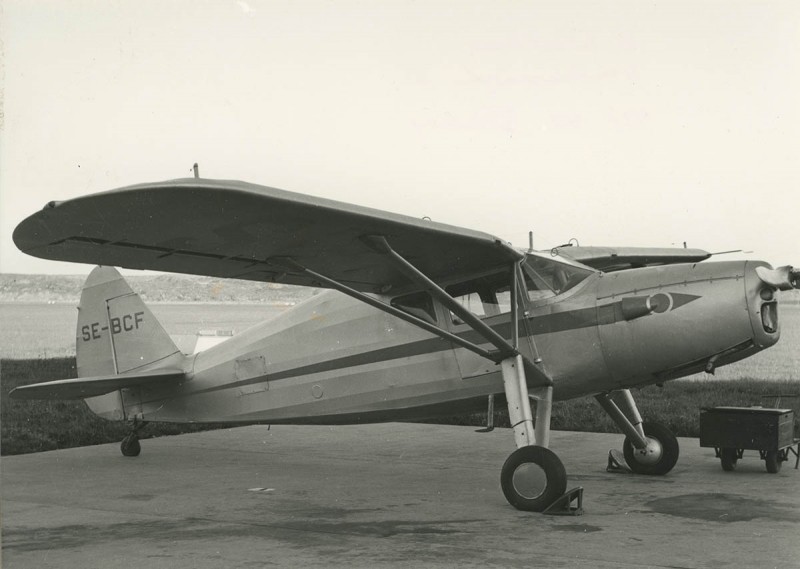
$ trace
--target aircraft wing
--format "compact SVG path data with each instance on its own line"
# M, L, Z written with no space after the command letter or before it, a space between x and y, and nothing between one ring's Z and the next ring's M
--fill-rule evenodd
M12 236L18 248L34 256L56 260L310 286L324 286L305 273L293 270L279 260L288 257L301 265L363 292L384 292L410 283L396 267L364 241L371 235L385 236L393 248L433 280L485 271L507 265L523 256L508 244L488 234L429 221L242 182L191 178L132 186L60 202L52 202L19 224Z
M129 374L59 380L17 387L10 392L10 397L18 399L52 399L56 400L73 399L82 399L106 394L119 389L137 387L158 382L183 380L186 376L182 370L172 370L168 369Z
M676 248L615 247L594 247L564 246L555 248L551 251L557 254L604 272L610 272L634 268L682 263L690 263L699 262L712 257L711 253L698 249Z

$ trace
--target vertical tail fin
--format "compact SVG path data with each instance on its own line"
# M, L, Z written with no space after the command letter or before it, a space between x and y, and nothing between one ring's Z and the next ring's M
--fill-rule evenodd
M143 367L167 359L180 351L141 299L130 287L114 267L97 266L90 274L84 285L80 301L76 340L77 369L79 377L106 375L136 371Z
M184 357L166 332L138 295L134 292L114 267L98 266L91 272L84 285L80 300L76 339L76 356L78 377L105 376L140 371L147 366L159 368L163 365L177 367ZM132 402L119 391L102 396L86 399L90 407L98 415L111 419L126 419Z

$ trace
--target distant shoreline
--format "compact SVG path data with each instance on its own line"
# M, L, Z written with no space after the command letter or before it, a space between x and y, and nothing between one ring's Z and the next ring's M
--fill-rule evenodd
M265 282L191 275L161 274L157 275L137 275L124 278L146 304L189 304L252 305L287 307L292 306L314 295L318 289ZM40 304L78 304L86 277L75 275L33 275L0 273L0 303L8 304L19 303L23 305Z
M239 301L214 301L200 300L196 301L146 300L146 305L215 305L248 306L291 307L299 303L292 301L257 301L253 300ZM40 305L77 306L79 300L70 301L66 300L36 300L32 299L18 300L6 300L0 299L0 305Z

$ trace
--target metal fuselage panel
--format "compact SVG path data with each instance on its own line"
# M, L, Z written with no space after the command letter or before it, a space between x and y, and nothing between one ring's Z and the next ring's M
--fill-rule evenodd
M529 302L522 313L519 325L520 342L519 351L554 380L554 399L565 399L605 390L610 384L610 376L606 367L599 338L596 314L596 292L601 276L596 273L565 294L543 300ZM465 349L457 348L455 354L465 381L483 380L493 387L491 392L500 394L504 392L500 366ZM508 314L503 314L485 319L505 338L511 337L511 325ZM476 334L469 332L465 326L451 328L452 333L465 334L473 340L477 340Z
M763 287L755 273L755 267L766 264L758 262L720 262L680 265L630 270L604 275L598 288L598 315L600 335L607 365L616 388L625 388L668 380L703 371L712 359L715 367L736 361L774 344L779 339L779 331L766 333L759 320L760 301L759 292ZM612 311L623 303L643 302L653 309L650 314L629 320L612 318Z
M499 366L469 351L337 292L324 292L276 318L252 328L194 357L191 380L169 393L153 389L142 395L141 413L145 419L177 422L208 421L323 423L369 422L464 411L484 405L487 394L504 392ZM574 289L553 298L528 304L519 317L520 351L554 379L554 398L564 399L671 379L702 370L710 358L717 357L716 366L747 356L777 341L777 333L764 335L757 312L758 281L754 277L755 262L677 265L592 275ZM453 324L448 313L438 304L437 315L451 331L486 346L471 329ZM486 321L504 337L511 338L511 323L508 314L490 317Z
M166 402L154 400L144 412L153 420L198 421L265 421L278 422L304 418L304 422L316 422L325 417L348 416L347 421L365 420L376 413L416 407L476 396L481 393L462 381L451 343L336 292L324 292L275 319L252 328L196 356L193 371L193 379L182 386L180 393Z

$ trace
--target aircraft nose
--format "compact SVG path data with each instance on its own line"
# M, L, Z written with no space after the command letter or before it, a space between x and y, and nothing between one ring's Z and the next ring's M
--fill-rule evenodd
M766 263L748 261L745 276L745 283L747 303L754 335L755 344L762 349L773 345L778 341L780 334L778 311L777 290L787 290L796 287L800 273L789 266L774 269Z

